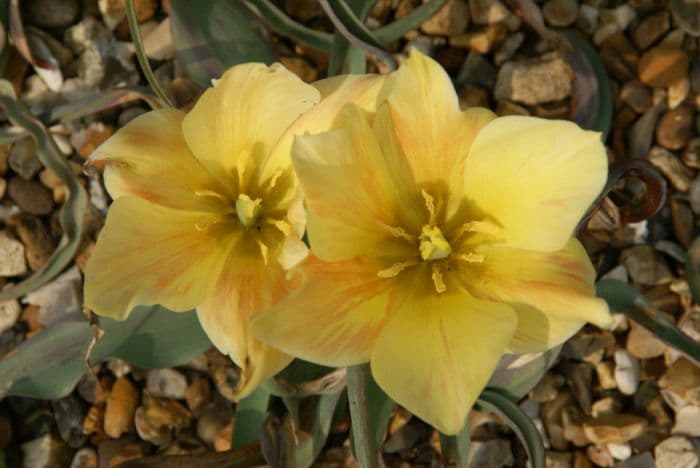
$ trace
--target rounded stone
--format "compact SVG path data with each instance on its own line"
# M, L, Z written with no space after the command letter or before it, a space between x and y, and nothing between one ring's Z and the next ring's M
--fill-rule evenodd
M656 130L656 137L658 144L669 150L677 150L687 146L693 134L694 112L691 106L686 105L682 105L668 112L662 117Z
M656 88L665 88L670 86L685 77L688 72L689 62L689 58L686 52L679 48L661 45L651 49L641 57L638 63L638 73L640 81L643 83Z

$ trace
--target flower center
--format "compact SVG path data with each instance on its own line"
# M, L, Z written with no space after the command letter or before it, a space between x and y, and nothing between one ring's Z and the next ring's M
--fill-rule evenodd
M439 227L428 225L423 225L422 232L419 237L419 249L422 259L426 261L443 259L448 257L452 251L450 244L448 243Z
M241 223L248 229L256 223L261 207L261 198L251 199L248 195L241 193L236 200L235 207L236 213Z

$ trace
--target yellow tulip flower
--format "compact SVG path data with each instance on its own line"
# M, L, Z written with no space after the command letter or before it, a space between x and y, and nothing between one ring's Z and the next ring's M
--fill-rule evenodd
M107 189L115 200L109 209L106 224L86 268L85 305L100 315L123 320L135 305L161 304L174 312L196 309L201 325L218 349L229 356L242 370L237 392L241 398L289 363L292 357L263 344L249 333L248 318L278 301L289 291L284 268L306 256L306 248L300 239L304 230L304 213L288 151L276 150L291 125L320 100L320 93L280 65L245 64L233 67L202 95L189 114L173 109L161 109L138 116L91 154L90 163L105 166L104 178Z
M306 201L308 234L313 255L296 268L303 283L286 298L251 321L254 335L290 354L329 366L348 366L370 361L374 379L390 397L446 434L455 434L463 427L466 415L504 353L539 352L563 342L587 322L606 326L610 319L606 303L594 297L594 269L582 246L572 236L574 227L606 182L607 156L598 133L583 131L571 122L517 116L499 117L480 107L461 111L448 75L432 60L415 51L389 81L375 113L350 104L344 107L330 132L296 137L291 155Z

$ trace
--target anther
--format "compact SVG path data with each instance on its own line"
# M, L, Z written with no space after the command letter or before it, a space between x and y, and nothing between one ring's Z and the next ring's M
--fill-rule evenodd
M432 278L435 288L436 292L441 293L445 292L447 290L441 270L439 264L432 264Z
M418 263L415 261L406 261L402 262L398 262L394 264L388 268L381 270L377 272L377 276L381 278L391 278L396 276L405 269L415 265Z

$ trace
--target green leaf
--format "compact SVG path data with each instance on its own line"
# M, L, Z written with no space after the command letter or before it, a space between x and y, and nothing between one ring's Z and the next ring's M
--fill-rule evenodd
M545 452L541 437L533 422L519 407L516 403L507 396L497 390L485 388L477 400L477 405L487 411L491 411L500 415L516 433L523 444L528 454L530 465L536 468L545 468Z
M560 352L561 346L544 351L546 352L521 355L505 354L501 359L488 384L488 387L496 388L507 394L517 400L525 396L539 381L546 372L554 363Z
M563 31L563 35L573 47L567 51L567 57L574 72L572 108L571 109L570 118L586 129L598 131L603 134L603 142L606 138L612 122L613 102L610 82L605 68L595 48L588 42L573 32Z
M446 2L446 0L430 0L413 10L408 14L400 19L395 21L372 32L375 38L381 43L385 45L399 39L405 34L410 31L416 29L422 24L433 16Z
M443 466L450 466L455 465L458 467L466 467L468 462L469 449L471 440L470 422L467 417L464 428L455 436L450 436L440 433L440 441L442 453L442 462Z
M269 0L247 0L257 11L271 29L278 34L326 53L330 52L333 40L333 35L306 27L289 17Z
M251 394L237 403L234 419L232 435L232 448L235 449L260 441L261 437L263 422L266 416L270 400L271 394L261 385Z
M639 292L630 286L619 281L606 279L597 283L596 290L598 296L606 300L611 309L625 314L629 318L648 330L665 343L674 347L696 361L700 361L700 344L677 328L675 324L670 321L647 299ZM695 265L692 252L689 256L689 265ZM690 282L697 279L693 278Z
M49 121L53 122L57 120L68 121L74 120L90 114L104 111L140 99L144 101L152 108L157 108L161 105L153 95L149 94L146 88L135 86L129 86L127 87L115 88L103 91L98 91L64 104L54 107L51 112Z
M171 8L171 27L176 57L189 76L203 87L210 87L212 78L219 78L226 69L236 64L248 62L262 62L268 64L274 62L276 57L265 35L265 30L254 15L238 1L216 0L201 1L183 0L173 0Z
M175 313L158 306L140 308L131 314L143 317L139 325L128 334L118 347L108 354L113 357L117 357L139 367L146 368L163 368L186 363L213 345L199 323L195 312ZM105 328L105 338L111 330L115 335L117 330L122 330L126 327L119 322L103 318L101 322ZM103 352L99 341L94 352L96 356L101 357ZM109 325L104 323L109 320Z
M88 321L71 321L57 323L19 345L14 353L0 360L0 396L13 395L44 399L54 399L68 395L86 370L85 356L94 336ZM121 358L137 366L147 368L175 366L185 364L212 345L202 330L194 312L173 313L159 306L136 307L125 321L117 321L103 318L99 321L105 334L95 345L90 358L93 364L111 357Z
M366 65L366 57L364 52L359 47L352 45L337 31L334 36L330 57L328 75L333 76L340 73L365 73ZM348 5L353 14L360 20L364 20L374 4L374 0L350 0Z
M320 395L314 412L312 429L310 434L301 434L299 438L299 442L295 449L294 454L297 468L305 468L311 466L313 462L318 456L326 442L330 429L333 418L336 413L340 402L346 403L345 392L339 391L335 393Z
M367 395L370 429L375 435L378 447L384 440L386 434L389 421L397 405L393 400L386 395L373 378L370 378L367 388Z
M52 279L64 269L72 260L78 248L81 239L83 224L83 218L87 204L87 194L64 157L60 153L48 131L40 121L36 119L17 102L12 85L7 80L0 80L0 104L4 109L9 119L13 124L26 129L36 142L38 158L45 167L52 170L68 188L68 195L59 213L59 220L64 233L57 248L42 268L38 270L28 278L13 286L0 291L0 301L19 297L39 287Z

